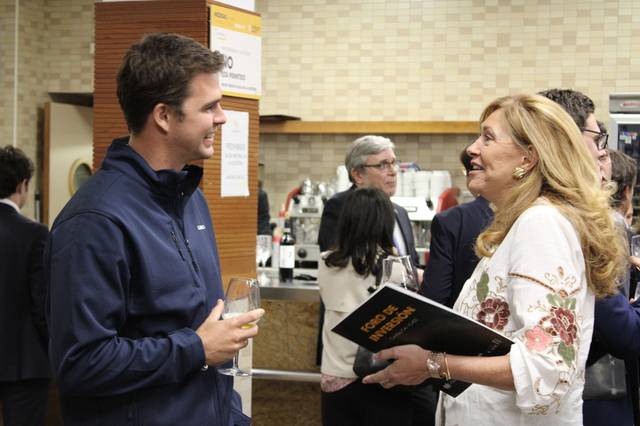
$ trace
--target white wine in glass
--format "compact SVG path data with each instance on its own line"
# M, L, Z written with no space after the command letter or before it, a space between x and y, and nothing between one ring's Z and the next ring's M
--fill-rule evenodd
M232 278L226 290L224 311L222 315L222 319L229 319L240 315L260 307L260 289L258 283L255 279L236 278ZM250 372L244 371L239 368L238 363L239 351L234 355L232 367L218 370L220 373L233 376L251 376ZM254 323L242 325L243 328L250 328L256 325Z

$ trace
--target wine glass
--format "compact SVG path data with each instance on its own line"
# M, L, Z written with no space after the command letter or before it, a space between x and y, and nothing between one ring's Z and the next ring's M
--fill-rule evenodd
M258 266L265 267L268 260L272 254L272 239L271 235L257 235L256 254L256 261ZM264 284L270 280L263 269L259 277L259 282Z
M232 278L227 289L225 296L225 300L224 311L222 315L222 319L229 319L258 308L260 307L260 290L258 282L254 279L236 278ZM251 376L250 372L244 371L239 368L238 363L239 351L234 355L232 367L219 370L220 373L233 376ZM242 328L249 328L255 326L256 322L243 325Z
M418 291L419 287L417 280L416 273L410 260L409 256L388 256L387 258L383 259L381 284L392 283L400 286L412 291Z

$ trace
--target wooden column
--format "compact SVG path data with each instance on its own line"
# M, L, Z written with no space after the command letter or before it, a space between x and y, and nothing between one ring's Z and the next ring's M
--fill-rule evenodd
M128 48L145 34L159 31L176 33L190 37L206 46L209 45L209 3L205 0L170 0L166 1L106 2L95 4L95 18L94 134L93 138L94 154L93 158L94 170L98 169L112 140L127 134L126 124L118 103L116 93L116 76L123 57ZM223 109L249 112L249 179L250 197L220 198L220 133L216 135L216 151L212 158L197 164L204 168L204 176L201 186L209 205L215 228L225 288L230 276L255 277L255 252L257 217L257 181L259 130L259 101L225 96L223 100Z

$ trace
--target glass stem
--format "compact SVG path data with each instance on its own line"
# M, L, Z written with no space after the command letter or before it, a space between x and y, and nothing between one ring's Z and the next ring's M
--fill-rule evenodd
M239 364L238 366L239 356L239 351L237 351L234 356L233 361L233 369L235 370L239 370Z

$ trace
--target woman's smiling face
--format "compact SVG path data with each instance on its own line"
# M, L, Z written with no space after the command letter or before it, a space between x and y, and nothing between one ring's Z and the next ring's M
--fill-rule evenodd
M502 109L498 109L488 116L481 126L481 135L467 148L467 152L472 158L471 163L472 167L468 174L468 188L473 193L482 196L499 207L502 200L516 181L512 175L515 168L525 163L525 153L513 140L507 129Z

